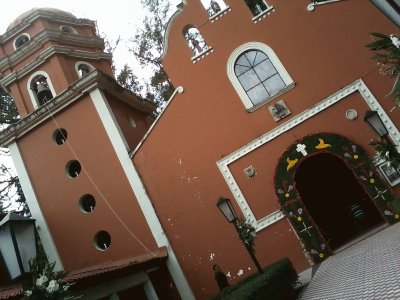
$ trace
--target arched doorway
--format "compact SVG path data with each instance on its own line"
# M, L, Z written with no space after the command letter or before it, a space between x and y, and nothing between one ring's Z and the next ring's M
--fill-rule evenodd
M381 215L361 185L357 180L352 172L341 159L334 155L329 153L319 153L315 155L309 156L301 162L297 168L294 179L295 187L299 194L303 202L305 207L311 216L322 235L330 246L332 250L336 249L360 235L385 222Z
M295 178L299 167L308 160L315 156L326 154L334 156L336 160L333 167L324 166L321 162L317 162L311 177L306 173L305 177L310 177L309 184L309 190L319 184L312 184L321 177L326 176L337 168L336 164L344 164L347 171L365 192L372 205L376 207L383 220L388 224L393 224L400 221L400 199L394 195L378 173L369 156L363 148L347 138L337 134L327 133L318 133L298 139L282 153L275 172L275 183L276 195L282 211L286 216L296 234L307 257L315 263L319 263L332 253L328 234L323 232L322 225L313 219L318 216L322 219L332 216L331 221L338 227L343 217L328 204L319 207L320 215L308 211L310 203L306 207L303 197L297 189ZM332 175L328 181L333 182L336 187L345 185L348 181L338 178L344 176L337 173ZM320 191L326 197L333 192L325 189ZM342 190L353 190L353 187L342 188Z

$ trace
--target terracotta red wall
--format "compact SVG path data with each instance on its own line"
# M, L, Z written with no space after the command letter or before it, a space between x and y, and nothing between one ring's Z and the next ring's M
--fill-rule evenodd
M199 1L189 1L182 14L177 17L170 28L167 55L163 62L174 86L184 86L184 93L175 97L134 158L134 162L140 173L162 224L195 293L200 300L218 292L213 278L212 265L218 263L237 280L254 272L255 268L239 239L232 225L228 224L216 207L217 198L221 196L233 199L233 195L217 167L217 161L283 123L358 79L363 80L396 124L400 121L397 113L388 113L393 103L384 96L390 90L392 81L379 75L376 64L371 58L372 53L364 46L371 41L370 32L394 33L398 29L376 8L368 0L344 1L318 6L314 12L307 12L308 1L268 1L276 10L255 25L252 21L250 12L244 2L234 1L225 1L232 9L215 23L211 22ZM292 144L306 135L321 132L339 133L361 145L373 154L368 144L371 138L377 138L363 122L363 116L368 107L359 94L353 94L348 97L230 165L230 169L256 217L260 218L279 209L273 184L275 168L282 153ZM238 46L251 41L265 43L273 49L296 84L294 88L252 113L248 113L228 78L226 69L229 56ZM256 254L263 267L283 256L288 256L299 272L309 266L296 235L285 218L257 233ZM188 23L197 26L209 46L213 47L213 52L193 65L191 59L191 53L182 35L182 30ZM267 107L283 99L291 111L290 116L278 122L273 121ZM243 174L243 169L250 165L256 166L257 175L249 181ZM354 122L345 119L345 111L350 108L356 109L360 115ZM235 204L236 211L240 212L239 207ZM237 275L241 269L245 274Z
M151 250L157 247L128 182L90 98L86 97L55 116L56 124L50 119L19 140L18 145L38 200L66 270L71 270L101 263L110 260L118 260L142 254L147 252L140 242ZM96 249L93 244L94 235L101 230L107 230L113 239L110 248L103 252ZM94 211L90 213L82 213L79 207L79 198L85 194L92 194L96 200L96 206ZM78 159L84 169L77 178L71 178L66 175L65 167L68 161ZM57 145L51 137L58 126L67 130L69 147L67 144ZM135 235L138 240L131 236L112 212L108 203L112 208Z

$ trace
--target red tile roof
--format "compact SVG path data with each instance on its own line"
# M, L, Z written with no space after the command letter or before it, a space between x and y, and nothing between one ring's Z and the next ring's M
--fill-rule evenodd
M22 289L21 287L17 285L13 285L13 286L4 287L0 287L0 299L7 299L15 297L22 294Z
M131 258L118 261L112 261L97 265L69 272L65 278L65 281L75 281L79 279L84 278L95 276L101 274L115 271L128 268L130 267L142 265L146 263L158 260L164 260L167 256L167 247L162 247L150 253L138 256Z
M162 247L150 253L138 256L131 258L118 261L112 261L97 265L73 271L68 273L64 280L67 281L76 281L80 279L92 277L102 274L124 269L131 267L143 265L147 263L166 259L168 253L166 247ZM12 298L22 294L22 290L20 286L16 285L5 287L0 287L0 300Z

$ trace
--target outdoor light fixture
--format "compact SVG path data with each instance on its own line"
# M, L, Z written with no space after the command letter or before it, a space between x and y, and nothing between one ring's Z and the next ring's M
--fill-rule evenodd
M13 280L21 276L30 271L28 262L31 259L35 258L37 253L36 243L35 220L30 218L13 213L8 213L0 223L0 253L5 264L11 279Z
M234 226L240 237L240 231L238 227L238 218L230 199L220 197L217 202L217 206L220 210L229 223L233 223ZM256 266L259 273L263 273L263 271L257 259L251 246L243 242L244 245L249 254L253 261Z
M217 205L217 206L225 217L229 223L231 223L236 222L237 218L237 216L232 204L230 200L225 198L220 197L218 200Z
M388 141L388 131L382 120L379 115L376 111L373 111L367 110L364 117L364 122L368 124L381 138L382 139L386 139L384 140Z

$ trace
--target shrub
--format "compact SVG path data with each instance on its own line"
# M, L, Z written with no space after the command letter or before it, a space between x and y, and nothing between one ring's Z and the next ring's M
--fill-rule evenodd
M263 274L257 273L252 275L235 285L229 287L221 291L216 297L212 298L214 300L226 300L230 299L241 300L256 300L260 299L277 300L281 300L296 299L296 293L294 288L298 280L298 276L289 259L285 258L265 268Z

